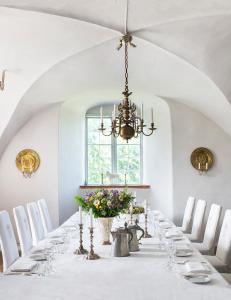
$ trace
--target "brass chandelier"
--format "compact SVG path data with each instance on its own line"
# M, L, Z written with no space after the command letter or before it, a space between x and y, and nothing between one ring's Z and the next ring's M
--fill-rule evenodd
M147 127L144 122L143 115L143 103L141 109L141 116L138 116L136 109L136 105L129 100L129 96L133 93L129 92L128 81L128 46L137 47L132 41L132 37L128 32L120 39L120 43L117 49L120 50L124 44L125 54L125 88L123 92L124 98L122 102L118 106L118 116L116 116L116 108L114 104L114 109L112 115L111 130L108 132L104 126L103 117L103 110L101 106L100 112L101 118L101 122L99 130L101 131L103 135L108 136L112 135L116 138L120 136L128 142L132 137L137 138L141 134L146 136L150 136L156 129L154 125L153 114L153 109L151 109L151 123L148 132L145 132L145 127Z

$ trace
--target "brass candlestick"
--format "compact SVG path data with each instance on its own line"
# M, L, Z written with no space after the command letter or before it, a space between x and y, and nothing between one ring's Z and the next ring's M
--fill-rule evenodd
M147 229L148 221L147 217L148 217L147 213L145 213L145 227L144 234L144 238L151 238L152 237L148 232L148 227Z
M133 213L131 211L130 216L130 224L133 225Z
M75 250L74 254L79 255L87 254L88 252L83 246L83 238L82 240L83 232L83 224L79 224L79 231L80 235L79 244L80 244L78 249Z
M100 258L100 256L95 253L94 252L93 247L94 249L93 240L93 236L94 228L92 227L89 228L90 236L90 252L89 250L87 257L85 257L89 260L95 260Z

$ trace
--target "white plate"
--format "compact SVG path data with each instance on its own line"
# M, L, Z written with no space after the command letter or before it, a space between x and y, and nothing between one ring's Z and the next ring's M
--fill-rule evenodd
M174 241L176 241L184 239L184 236L177 236L170 238Z
M49 241L51 244L56 245L60 244L64 244L64 241L62 240L56 240L54 239L53 241L53 239Z
M205 274L189 274L187 275L188 274L184 275L184 278L189 281L196 284L202 284L210 282L211 280L210 276L209 276Z
M190 250L177 250L176 253L176 257L187 257L191 256L193 252Z

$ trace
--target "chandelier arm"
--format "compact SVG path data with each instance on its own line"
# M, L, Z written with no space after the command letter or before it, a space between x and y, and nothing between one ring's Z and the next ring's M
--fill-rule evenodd
M151 133L153 133L155 129L151 129L151 132L149 133L145 133L143 130L142 133L144 136L149 136L153 134Z
M105 131L102 131L102 134L105 136L111 136L113 132L112 131L107 134L103 132Z

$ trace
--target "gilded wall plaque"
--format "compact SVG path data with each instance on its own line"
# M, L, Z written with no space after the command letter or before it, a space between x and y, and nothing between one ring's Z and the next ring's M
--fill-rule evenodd
M17 168L21 171L24 177L31 177L32 174L36 172L40 164L40 158L37 152L31 149L24 149L17 154L16 160L16 164Z
M199 147L192 152L191 157L191 163L193 167L197 170L201 172L206 172L213 166L214 162L214 156L212 152L208 149L203 147Z

